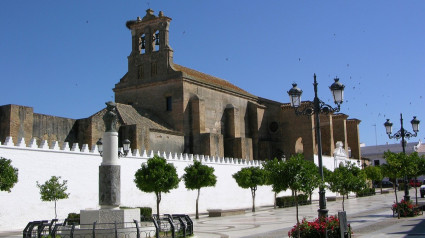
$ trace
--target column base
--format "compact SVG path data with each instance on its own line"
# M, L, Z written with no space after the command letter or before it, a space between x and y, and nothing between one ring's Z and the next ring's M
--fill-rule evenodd
M140 221L140 208L135 208L133 209L111 209L89 210L80 210L80 223L82 226L85 225L88 227L92 227L93 223L96 222L96 227L103 228L101 223L110 223L102 225L104 226L110 226L116 222L118 228L124 228L124 223L128 222L132 222L135 220Z

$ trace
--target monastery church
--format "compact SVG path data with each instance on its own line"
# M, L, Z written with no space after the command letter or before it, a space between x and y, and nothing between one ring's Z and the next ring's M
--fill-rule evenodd
M153 10L147 9L145 17L126 22L126 26L131 32L132 47L128 59L128 71L113 88L119 116L119 144L125 139L130 139L132 149L160 151L237 158L261 160L288 157L295 153L304 153L306 159L312 159L317 150L313 116L296 116L289 103L281 103L253 95L225 80L174 63L173 50L170 44L169 30L171 19L161 12L156 16ZM7 136L11 136L16 144L23 137L27 143L35 137L38 143L46 139L50 145L53 141L73 143L88 144L91 149L103 134L105 129L102 118L107 109L98 112L87 118L77 120L34 113L32 106L4 105L0 107L0 141L4 142ZM360 160L359 126L360 120L350 119L344 114L324 114L320 117L323 155L332 156L336 142L341 141L346 151L351 151L351 158Z

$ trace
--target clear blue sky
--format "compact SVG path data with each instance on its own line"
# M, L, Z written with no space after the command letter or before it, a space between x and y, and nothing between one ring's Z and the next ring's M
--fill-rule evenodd
M345 98L341 112L360 120L360 140L368 145L397 143L386 136L383 124L387 118L394 122L394 132L400 128L399 116L402 112L405 119L405 128L411 131L410 120L416 115L422 122L425 129L425 13L425 0L398 1L388 0L282 1L225 1L221 0L209 1L136 0L114 1L52 0L46 1L1 0L0 5L0 66L1 88L0 105L11 104L30 106L38 113L73 118L86 118L105 107L105 102L114 99L112 88L127 71L127 57L131 50L131 35L124 22L144 16L146 8L152 8L157 15L160 10L173 19L170 28L170 43L174 51L174 62L224 79L255 95L284 103L289 102L287 92L295 81L304 92L303 100L313 100L313 74L316 73L319 84L319 98L332 104L331 94L328 88L336 75L346 85ZM425 133L420 131L418 137L410 141L424 140Z

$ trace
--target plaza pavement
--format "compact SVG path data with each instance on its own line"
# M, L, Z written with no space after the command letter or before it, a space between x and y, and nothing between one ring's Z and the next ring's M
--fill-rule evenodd
M378 194L374 196L359 198L351 197L345 200L345 210L347 214L348 223L350 223L353 230L353 237L425 237L425 217L422 215L411 218L405 218L397 219L392 216L391 207L395 200L394 192L390 190L390 193ZM266 238L288 237L288 231L296 224L295 207L274 209L271 207L258 208L256 213L248 212L243 215L228 216L219 218L215 217L202 216L199 220L194 220L195 237L200 238L232 238L236 237L249 238L255 238L259 237ZM304 216L309 222L317 217L318 201L310 205L299 207L299 215L300 221ZM342 211L342 199L337 201L327 202L327 207L330 216ZM415 202L415 196L414 189L410 189L411 200ZM399 201L403 198L404 192L400 191L398 194ZM425 198L418 197L418 203L425 203Z
M199 220L193 219L194 223L195 238L267 238L288 237L288 232L296 222L295 211L295 207L274 209L270 207L257 208L257 212L253 213L249 211L242 215L238 215L221 217L209 217L205 214L201 215ZM388 237L392 238L401 237L425 237L425 218L423 214L412 218L403 218L399 219L392 217L391 207L395 200L394 192L390 190L390 193L360 198L351 197L345 200L345 210L347 214L348 223L350 223L354 232L352 237ZM299 215L300 221L304 216L309 222L317 217L318 202L313 202L313 205L299 206ZM342 210L342 199L337 201L327 202L327 208L329 211L329 215L333 215ZM22 231L11 231L9 232L0 232L0 237L22 237ZM415 197L414 189L410 189L411 200L414 201ZM403 199L404 191L399 191L398 196L399 200ZM425 203L425 198L418 197L418 203Z

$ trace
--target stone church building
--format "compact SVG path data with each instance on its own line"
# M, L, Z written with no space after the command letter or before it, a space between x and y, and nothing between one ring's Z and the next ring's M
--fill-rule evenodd
M148 8L145 17L126 22L127 27L131 32L132 49L128 59L128 71L119 81L114 88L120 127L119 134L120 141L130 139L132 149L160 151L261 160L286 156L296 153L303 153L307 159L312 159L317 152L313 116L296 116L289 103L281 103L256 96L222 79L174 63L173 54L169 39L169 30L171 19L160 12L157 17L152 10ZM7 136L11 136L16 140L23 138L28 142L35 137L41 144L41 140L86 144L91 148L102 135L104 130L102 117L106 109L96 113L88 118L76 120L34 113L31 107L12 105L0 106L0 141L4 141ZM354 159L360 159L359 126L360 120L350 119L344 114L320 115L323 154L332 156L336 142L341 141Z

